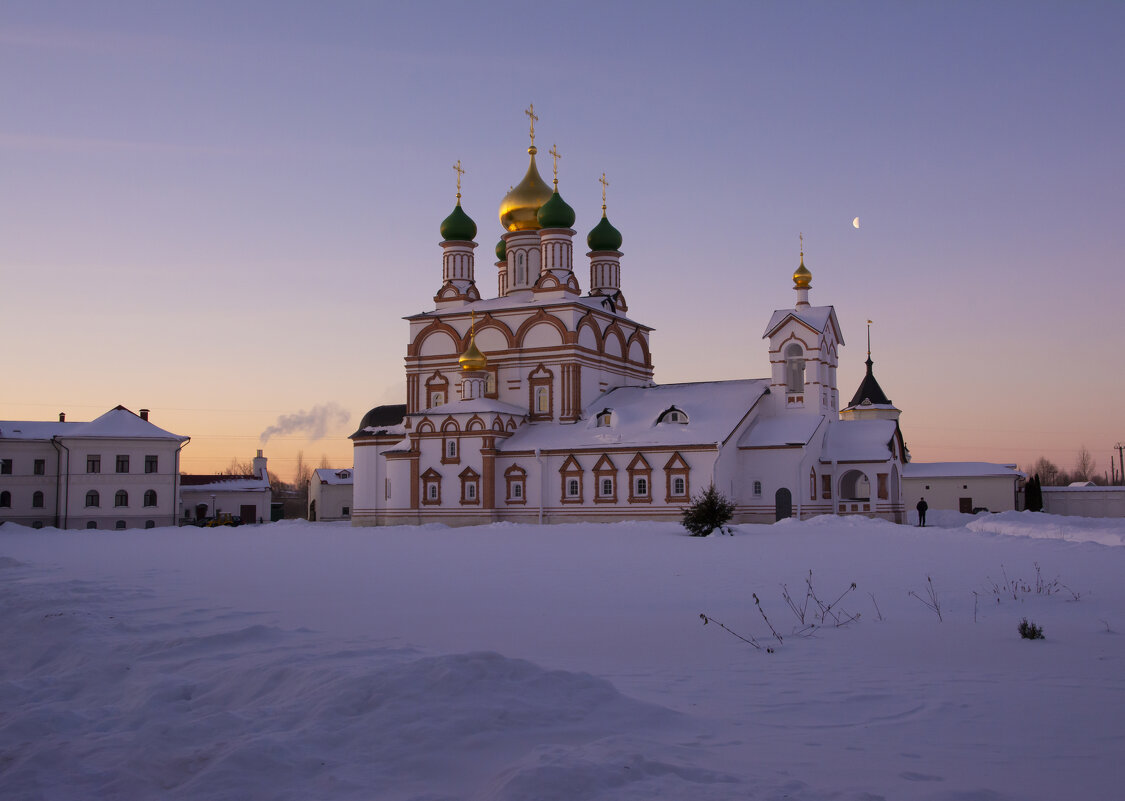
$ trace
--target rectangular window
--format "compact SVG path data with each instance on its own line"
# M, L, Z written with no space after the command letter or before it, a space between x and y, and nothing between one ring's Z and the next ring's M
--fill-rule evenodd
M100 455L91 455L87 457L87 464L86 473L100 473Z
M34 475L45 475L45 459L35 459L34 462Z
M580 485L578 479L569 479L567 485L567 493L569 497L577 497L579 494Z
M129 455L118 455L116 458L116 473L129 473Z
M674 477L672 484L672 494L676 496L682 496L685 494L686 484L684 477Z
M601 495L604 497L608 497L613 495L613 483L612 479L606 478L601 481Z
M350 507L348 506L343 506L342 509L342 515L345 516L349 516L350 514Z
M762 482L756 479L753 483L753 495L756 497L760 497L762 494Z
M13 471L13 464L12 459L0 459L0 474L7 475L11 475Z
M642 477L635 478L634 493L636 497L647 497L648 493L648 483L646 478Z
M535 392L536 404L536 412L543 413L549 412L549 396L547 387L537 387Z
M158 456L154 455L146 455L145 460L145 473L152 474L158 472Z
M522 482L515 482L512 486L512 495L514 499L521 499L523 496L523 486Z

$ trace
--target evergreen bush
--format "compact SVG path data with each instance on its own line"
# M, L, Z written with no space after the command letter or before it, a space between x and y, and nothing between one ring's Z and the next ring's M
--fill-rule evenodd
M1018 630L1022 638L1032 640L1041 639L1045 639L1042 627L1028 621L1028 618L1023 618L1018 627Z
M716 529L722 531L725 524L732 518L735 506L712 485L691 499L691 505L683 510L682 523L692 536L706 537Z

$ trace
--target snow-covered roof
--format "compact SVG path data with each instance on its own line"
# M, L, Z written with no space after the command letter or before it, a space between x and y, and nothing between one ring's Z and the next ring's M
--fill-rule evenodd
M807 444L824 419L822 415L785 414L775 417L765 417L755 421L739 442L739 447L750 448L767 448L791 446L803 446Z
M1015 465L983 462L934 462L930 463L910 462L903 467L903 478L983 477L990 476L1023 477L1025 474L1016 469Z
M83 424L80 423L25 421L0 421L0 438L4 439L41 440L48 440L55 436L65 436L75 427Z
M78 422L0 421L0 437L16 439L48 439L55 437L129 438L162 439L182 442L190 438L171 433L143 419L123 406L118 406L92 421Z
M570 297L564 300L546 298L539 296L528 297L528 293L519 293L511 295L474 301L458 309L439 309L426 311L404 318L408 320L423 319L427 317L444 317L460 311L484 313L518 309L557 306L561 304L575 304L606 313L643 329L651 330L651 328L630 318L619 311L611 311L604 296L582 296Z
M802 322L818 332L824 332L831 321L836 331L840 346L844 344L833 306L808 306L808 307L774 310L762 338L769 337L787 318L792 317Z
M333 485L353 485L353 471L349 468L341 469L323 468L319 468L314 471L314 481L324 484Z
M847 462L858 461L885 461L891 458L890 444L895 434L897 423L893 420L847 420L834 422L830 427L826 437L822 460Z
M582 420L574 424L531 423L521 427L512 437L497 445L503 452L541 448L551 450L576 449L594 449L603 447L676 447L692 444L712 445L728 438L754 404L766 393L769 383L768 378L725 381L690 383L618 388L601 395L586 409ZM655 421L673 405L683 412L689 422ZM607 409L612 412L611 425L598 426L598 414Z
M268 479L245 475L200 475L182 474L180 478L181 487L185 490L215 493L225 492L271 491Z
M520 416L527 416L527 409L494 399L486 398L476 398L468 401L456 400L416 412L411 416L415 417L426 416L433 418L456 414L479 414L496 413Z

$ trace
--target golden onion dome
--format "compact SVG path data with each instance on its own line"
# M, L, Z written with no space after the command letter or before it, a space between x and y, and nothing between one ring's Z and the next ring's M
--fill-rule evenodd
M475 341L475 336L472 336L468 347L464 353L459 357L459 362L460 366L463 371L475 371L484 370L487 365L487 359L476 346Z
M507 231L531 231L541 229L537 218L538 210L552 197L552 190L543 180L537 170L535 159L537 148L533 145L528 148L530 163L526 174L519 184L509 191L502 201L499 210L499 220Z
M800 264L793 274L795 288L800 289L805 289L809 288L811 281L811 272L805 266L803 262L803 255L802 253Z

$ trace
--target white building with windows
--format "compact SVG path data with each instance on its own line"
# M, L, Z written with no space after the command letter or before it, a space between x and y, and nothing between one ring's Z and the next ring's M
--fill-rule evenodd
M765 377L671 385L655 385L649 339L652 328L632 317L623 293L622 236L607 219L603 188L603 215L587 236L589 280L584 294L573 264L575 214L558 193L557 166L553 191L537 172L533 129L528 172L502 201L499 214L504 231L496 249L496 296L483 297L475 279L476 225L461 208L460 177L455 210L441 223L442 279L431 310L410 315L406 357L406 404L372 409L354 435L354 526L433 522L461 525L501 520L551 522L647 518L677 519L692 494L713 484L736 503L735 521L769 521L793 515L859 514L904 520L901 475L908 456L898 424L899 412L883 394L870 370L852 402L841 411L835 373L843 339L833 307L810 304L811 274L802 261L794 274L794 304L773 312L765 329L770 363L762 366Z
M120 405L90 422L67 422L61 413L57 422L23 421L0 421L0 522L10 521L34 527L109 529L149 528L172 525L176 518L179 484L179 453L190 438L170 433L151 423L146 408L137 415Z
M308 520L313 521L337 521L350 519L353 502L353 471L349 468L344 469L318 468L313 472L308 485Z

